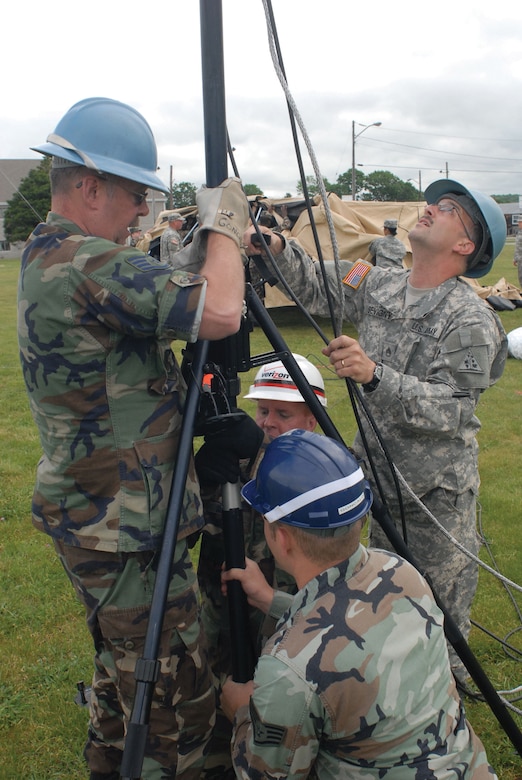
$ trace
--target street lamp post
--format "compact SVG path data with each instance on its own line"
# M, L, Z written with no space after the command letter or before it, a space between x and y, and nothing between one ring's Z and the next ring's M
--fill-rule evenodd
M377 127L383 125L380 121L372 123L368 125L363 126L363 129L356 134L355 131L355 121L352 120L352 200L355 201L356 191L355 163L355 142L357 138L369 128L375 126Z
M422 192L421 169L420 171L419 169L418 176L418 198L419 202L421 200ZM416 180L412 179L409 179L406 181L411 182L417 184Z

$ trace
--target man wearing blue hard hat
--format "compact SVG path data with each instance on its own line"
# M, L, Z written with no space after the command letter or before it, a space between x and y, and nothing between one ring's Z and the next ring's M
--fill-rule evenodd
M448 534L474 556L478 555L479 541L476 529L476 502L479 486L477 433L481 425L474 413L482 393L501 378L507 354L506 334L497 315L474 291L463 277L479 278L489 272L506 239L506 222L501 209L492 198L450 179L440 179L427 187L425 211L408 236L412 250L412 269L380 269L362 261L353 263L342 260L340 270L327 261L326 273L333 303L357 329L358 339L339 335L323 350L341 378L349 377L361 385L365 400L396 468L400 472L401 504L396 477L365 418L361 424L392 519L399 531L403 532L401 506L404 510L406 541L415 561L428 577L465 638L469 635L471 606L478 582L478 564L456 545ZM294 292L313 314L328 317L329 311L320 266L277 234L270 244L277 264ZM370 545L389 549L390 544L378 524L371 519ZM464 684L469 674L451 647L450 656L455 675ZM359 432L353 446L359 458L365 458L363 439ZM338 269L343 283L339 292ZM376 485L372 475L368 474L373 489Z
M280 619L275 630L260 656L252 682L236 683L229 678L222 689L221 702L226 715L233 721L232 758L237 778L388 778L396 780L458 776L476 780L495 780L482 744L468 723L450 669L441 613L424 578L398 555L363 547L360 542L361 525L372 503L372 492L355 457L341 443L309 431L293 430L274 439L268 446L255 479L243 486L242 495L263 517L266 540L278 564L295 578L299 590L295 596L272 590L256 563L248 559L246 569L235 568L223 573L223 580L239 579L251 604Z
M23 249L19 290L19 341L23 373L43 451L33 497L33 525L49 535L83 606L95 649L89 728L85 754L91 780L118 780L123 748L136 687L135 666L143 653L187 390L170 344L173 340L220 339L239 330L245 283L239 243L248 220L248 205L238 179L228 179L217 188L204 188L197 194L200 228L190 248L178 254L188 256L196 272L176 269L127 244L128 228L148 213L147 188L168 192L168 188L157 175L157 148L150 126L136 109L113 99L95 97L80 101L68 110L44 144L34 149L51 158L51 210L45 223L37 225ZM193 463L189 465L168 591L154 689L151 693L150 725L143 746L143 779L152 780L174 775L181 780L198 780L215 715L215 692L199 618L197 582L186 539L202 526L201 500Z

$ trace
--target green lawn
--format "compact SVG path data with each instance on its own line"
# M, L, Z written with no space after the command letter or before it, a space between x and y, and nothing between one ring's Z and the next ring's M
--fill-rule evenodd
M0 435L0 653L0 780L78 780L87 777L81 757L88 713L74 703L77 681L90 679L92 651L82 615L48 538L34 531L30 522L30 504L35 468L40 452L37 434L29 413L18 361L16 337L16 289L19 261L0 260L0 333L2 348L0 397L4 412ZM509 360L502 380L485 394L477 411L483 425L480 435L482 530L490 551L483 549L483 559L513 581L522 583L522 559L519 527L522 465L522 361ZM295 308L270 310L273 319L291 350L303 354L320 366L326 383L331 418L347 443L351 442L356 427L345 384L334 376L320 355L323 341ZM473 618L520 650L520 593L510 597L505 588L488 573L482 573ZM501 780L522 780L521 762L487 704L470 702L466 707L473 726L486 744L489 756ZM505 652L498 642L474 628L470 644L495 687L508 690L520 684L520 663ZM494 283L502 276L517 285L516 269L512 266L513 244L509 243L485 283ZM522 309L500 313L506 330L522 326ZM251 354L258 354L270 348L258 327L251 336ZM242 376L243 393L247 390L255 369ZM320 329L329 337L332 331L327 321L319 321ZM247 411L253 410L253 402L240 402ZM520 729L522 718L513 715Z

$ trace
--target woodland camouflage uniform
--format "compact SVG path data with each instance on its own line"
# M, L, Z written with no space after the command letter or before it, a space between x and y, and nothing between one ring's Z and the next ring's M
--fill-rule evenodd
M195 340L199 327L205 284L203 277L176 270L133 248L86 235L73 223L51 212L46 224L39 224L24 247L19 288L19 335L22 366L32 412L40 432L43 455L38 466L32 509L34 526L52 537L65 568L84 606L96 649L90 733L86 751L91 771L107 772L108 764L118 771L123 743L123 713L129 717L135 688L134 665L142 653L179 436L185 387L170 345L172 339ZM160 673L150 715L155 744L147 744L144 771L146 778L164 778L177 769L179 780L199 780L199 767L215 716L215 696L198 617L198 587L187 547L187 538L203 524L198 482L191 462L187 482L160 647ZM122 698L116 701L115 679Z
M382 378L374 392L365 393L365 400L394 463L413 491L459 542L476 555L479 548L475 512L479 485L477 432L481 426L475 412L481 393L501 378L507 354L507 340L499 318L461 278L451 278L408 306L405 301L409 271L377 268L362 262L341 261L342 290L340 294L333 262L325 263L334 307L343 306L344 316L356 326L361 347L371 359L384 365ZM446 539L412 498L402 488L409 548L421 571L425 572L466 639L469 633L471 604L477 587L478 566ZM313 314L329 317L320 269L296 242L287 242L275 261L295 294ZM395 483L380 448L363 417L362 422L391 515L399 531L401 526ZM376 521L371 523L370 545L388 549L390 544ZM467 673L451 648L449 657L458 676L467 677ZM353 446L358 458L365 459L365 452L359 433ZM368 469L368 476L375 494L380 494Z
M316 780L439 780L459 777L463 780L493 780L497 777L489 765L482 744L468 724L449 669L442 616L424 579L400 557L374 550L368 551L361 546L348 560L326 570L308 582L295 597L276 593L270 611L283 616L273 637L268 641L258 662L250 705L238 708L234 723L233 759L237 777L246 780L264 780L268 778L312 778Z

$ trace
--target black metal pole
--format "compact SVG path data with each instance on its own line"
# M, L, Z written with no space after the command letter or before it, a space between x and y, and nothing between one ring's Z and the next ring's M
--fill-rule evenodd
M149 725L151 703L155 684L158 678L159 668L158 654L174 554L183 502L189 463L192 452L194 422L198 411L203 369L206 358L208 341L197 342L193 360L191 378L189 382L173 479L165 523L163 540L157 570L142 658L138 659L135 672L136 690L132 713L129 721L122 759L121 776L124 780L140 780Z
M325 409L320 402L304 376L288 346L275 326L264 306L251 285L247 285L247 307L252 312L268 339L292 377L305 402L313 413L324 434L344 444L343 439Z
M206 184L210 187L219 185L227 176L227 138L225 104L222 16L222 7L221 0L200 0L200 23L202 66L202 83L206 172Z
M227 152L228 142L226 125L222 17L221 0L200 0L204 122L207 186L216 186L227 177ZM255 659L250 640L247 599L239 581L232 581L227 584L227 602L229 615L231 650L232 678L238 682L246 682L253 677ZM223 537L226 568L245 568L244 538L240 490L239 483L222 485L223 527ZM236 367L227 357L236 354L235 343L240 334L226 338L221 346L225 357L223 369L229 389L228 396L230 406L235 406L239 384Z
M198 411L203 370L208 350L208 342L198 342L194 351L174 475L165 524L164 535L152 599L143 655L137 662L135 671L136 693L123 751L121 775L124 780L140 780L149 726L150 712L154 686L158 678L159 669L158 654L167 597L189 463L192 451L194 423ZM207 186L217 186L226 176L226 127L224 121L224 106L221 4L219 0L200 0L203 76ZM221 113L222 122L211 123L210 117Z

